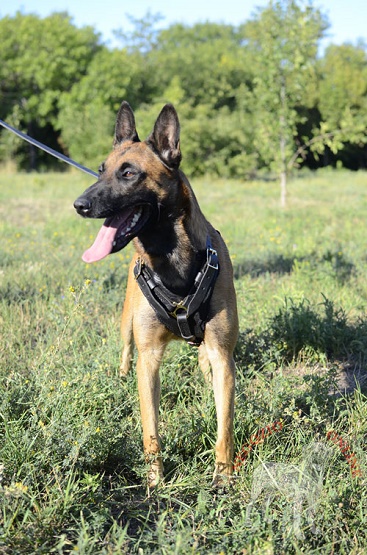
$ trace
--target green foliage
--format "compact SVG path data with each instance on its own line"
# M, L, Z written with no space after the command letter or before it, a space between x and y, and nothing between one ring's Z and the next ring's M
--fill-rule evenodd
M148 52L156 47L159 31L155 26L164 18L159 13L155 14L149 10L142 19L136 18L129 14L126 15L133 27L133 31L126 33L122 28L114 31L116 38L120 40L124 46L132 52L137 52L144 54Z
M127 99L136 111L142 137L149 133L157 112L165 102L173 102L177 107L182 125L182 145L186 169L192 174L251 179L263 174L267 177L281 176L285 196L287 175L299 165L345 165L354 169L365 167L367 72L365 44L330 46L322 57L318 56L320 42L327 27L327 21L322 11L306 0L273 0L238 27L207 22L191 26L175 24L163 29L160 15L149 12L141 19L130 17L133 28L132 33L115 32L123 47L113 49L101 44L99 35L92 27L77 28L66 13L55 13L45 18L20 13L0 20L0 79L1 117L44 142L95 168L110 147L115 115L121 101ZM48 166L63 167L48 156L2 131L0 135L0 161L14 160L23 169L43 169Z
M18 12L14 17L6 17L0 20L0 40L2 45L0 55L0 96L2 100L0 110L0 117L6 120L15 121L30 134L41 140L42 129L48 129L48 146L54 146L56 122L59 108L60 91L69 91L77 79L86 72L88 66L99 49L97 33L90 27L78 29L71 24L71 19L66 13L56 13L43 19L35 15L24 15ZM9 145L2 148L9 155L15 154L16 150ZM17 141L23 155L31 148ZM35 160L31 161L31 166L34 170Z
M86 166L96 171L100 164L111 150L114 127L115 116L106 105L102 104L98 101L92 101L87 104L81 105L76 109L74 105L68 103L61 111L59 117L59 125L62 129L62 140L64 144L68 145L68 152L71 157Z
M208 104L214 108L226 105L233 107L234 95L239 86L249 80L249 71L247 61L246 52L241 45L241 35L231 26L206 23L188 27L181 25L174 25L160 33L157 47L151 54L159 74L161 83L165 86L170 82L173 76L178 76L186 99L194 106L201 104Z
M357 113L359 111L360 115L365 112L367 85L367 77L366 54L364 46L353 46L350 44L345 44L340 46L332 45L326 51L324 57L320 61L320 65L319 69L321 77L319 87L320 92L319 109L323 120L328 122L331 128L337 129L343 125L344 114L351 109Z
M332 301L325 298L321 306L323 310L321 314L304 299L298 303L288 300L269 321L267 328L263 333L262 341L276 349L275 361L281 360L292 361L304 355L311 359L312 353L316 361L325 358L330 360L343 358L347 359L351 353L358 358L361 354L363 358L367 353L366 349L367 329L364 320L357 322L351 326L345 313L342 309L336 309Z
M310 143L310 148L316 156L324 154L326 148L335 154L343 149L345 143L351 143L360 147L367 142L366 129L367 77L366 54L364 46L353 46L349 44L338 46L330 46L326 51L324 58L320 60L318 69L320 73L319 86L319 99L318 106L321 120L319 126L313 130L313 138Z
M298 107L308 105L315 85L315 67L318 43L326 26L320 11L313 8L311 4L292 0L282 0L269 3L268 7L258 11L257 17L243 26L243 32L254 66L252 100L252 114L255 132L254 145L264 165L281 177L281 203L285 206L286 196L286 176L288 172L288 160L293 156L295 140L298 134L298 126L304 122Z
M42 19L34 15L24 15L18 12L13 18L7 17L0 20L1 59L0 79L3 85L3 92L6 101L2 106L2 113L4 117L11 112L14 106L21 104L23 120L28 123L36 118L40 124L53 123L57 111L59 94L61 90L69 90L74 83L75 76L84 74L89 64L98 50L98 36L92 28L76 29L71 23L70 17L66 14L60 13L52 15Z
M309 96L309 87L312 87L315 77L314 71L318 41L322 35L325 24L319 11L312 9L308 4L304 9L292 0L270 2L268 8L259 11L258 17L244 26L243 33L252 54L252 60L255 65L253 99L255 105L254 116L257 122L255 141L261 155L266 164L272 163L279 174L282 170L293 151L293 140L296 135L299 118L297 110L298 106L307 104Z

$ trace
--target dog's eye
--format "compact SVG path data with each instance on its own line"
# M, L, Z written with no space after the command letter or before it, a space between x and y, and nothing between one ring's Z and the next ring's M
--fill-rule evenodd
M123 178L127 178L127 179L131 178L135 176L135 172L130 168L123 168L120 173Z
M98 172L101 176L102 172L103 174L105 170L105 164L103 163L99 166L98 171Z

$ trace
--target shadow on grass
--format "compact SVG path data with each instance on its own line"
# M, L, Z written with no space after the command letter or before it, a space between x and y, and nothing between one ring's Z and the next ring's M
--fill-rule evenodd
M256 260L243 260L234 265L234 273L235 279L239 279L244 275L249 275L253 277L257 277L266 274L277 274L282 275L291 273L297 265L307 264L308 271L316 270L320 271L322 267L334 275L336 280L342 284L347 282L355 272L355 265L339 250L333 251L329 250L321 255L315 252L303 257L293 256L285 256L282 254L271 254L266 258L259 258Z
M251 367L258 371L272 364L280 365L289 364L303 358L305 354L308 363L315 363L321 359L331 363L338 363L344 371L345 390L354 389L357 381L362 385L366 386L367 373L365 368L367 359L367 320L360 320L353 322L349 322L345 313L342 309L335 308L333 302L325 298L320 308L311 306L307 299L295 304L292 300L287 300L274 316L269 319L266 328L261 331L248 330L241 332L235 354L237 364L246 367Z
M264 259L250 260L244 260L235 264L234 267L234 275L235 279L239 279L244 275L249 275L253 277L257 277L268 273L287 274L291 273L296 257L286 257L282 255L271 254L268 258Z
M15 283L7 283L2 287L0 287L0 297L4 303L4 304L9 306L13 304L21 304L37 298L40 296L39 287L38 289L36 285L28 284L24 287L21 286Z

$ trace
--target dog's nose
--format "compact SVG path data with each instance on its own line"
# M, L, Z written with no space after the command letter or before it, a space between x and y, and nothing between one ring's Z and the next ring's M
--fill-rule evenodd
M85 197L81 196L74 202L74 207L78 213L83 215L87 215L91 212L92 205L91 201Z

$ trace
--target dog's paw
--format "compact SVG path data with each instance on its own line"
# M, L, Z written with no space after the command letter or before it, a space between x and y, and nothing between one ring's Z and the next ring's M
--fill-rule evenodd
M125 378L127 375L129 371L129 368L126 369L122 364L119 369L119 375L121 378Z
M216 463L215 469L213 474L212 487L218 489L222 489L222 488L226 489L233 483L234 479L232 474L233 470L233 465L225 463Z
M147 483L148 489L152 489L156 488L159 484L163 482L163 468L162 464L157 463L153 463L149 468L148 470L147 477Z

